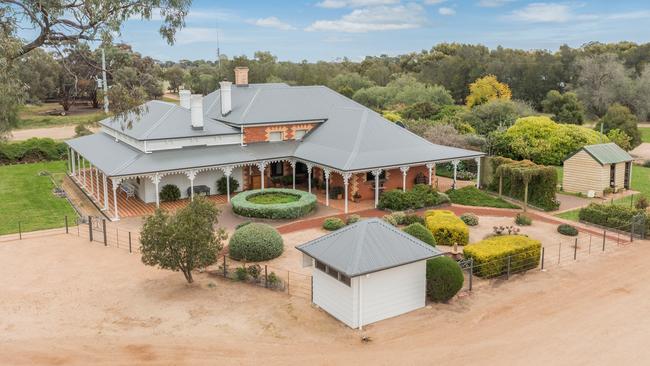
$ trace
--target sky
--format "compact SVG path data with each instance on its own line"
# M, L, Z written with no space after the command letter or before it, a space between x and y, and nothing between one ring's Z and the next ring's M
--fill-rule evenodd
M345 57L359 61L367 55L395 55L431 49L433 45L444 42L479 43L494 48L500 45L513 48L557 50L562 43L577 47L589 41L616 42L625 40L641 43L650 41L650 1L642 0L544 2L519 0L379 0L221 1L194 0L186 20L186 27L177 34L175 45L170 46L158 34L159 20L144 21L137 19L127 21L118 40L131 44L136 51L159 60L200 59L216 59L217 33L219 34L221 53L230 57L244 54L251 57L256 50L269 51L281 60L300 61L336 60Z

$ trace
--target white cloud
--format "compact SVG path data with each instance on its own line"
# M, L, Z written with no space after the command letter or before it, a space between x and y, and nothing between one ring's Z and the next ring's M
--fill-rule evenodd
M559 23L568 21L573 17L572 10L568 5L555 3L531 3L525 7L512 12L509 17L513 20L536 23Z
M352 33L362 33L374 31L399 30L418 28L423 25L426 21L424 14L424 8L417 4L411 3L406 5L390 6L381 6L368 8L356 9L337 20L320 20L316 21L306 28L307 31L332 31Z
M434 5L443 3L447 1L448 0L425 0L425 2L424 3L428 5Z
M515 1L516 0L480 0L477 4L481 7L500 7L505 5L508 3Z
M254 20L248 22L261 27L273 28L281 30L292 30L296 28L289 24L282 21L274 16L265 18L261 18Z
M401 0L324 0L316 4L316 6L324 8L329 8L333 9L351 7L351 8L360 7L372 6L387 5L397 4Z
M438 12L439 14L447 16L453 15L457 12L453 9L448 7L442 7L438 9Z

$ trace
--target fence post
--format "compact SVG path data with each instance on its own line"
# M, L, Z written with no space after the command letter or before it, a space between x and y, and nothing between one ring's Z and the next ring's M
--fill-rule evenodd
M266 288L270 287L268 285L268 269L266 263L264 266L265 285Z
M129 230L128 235L128 239L129 249L129 253L132 253L132 246L131 233Z
M544 268L545 252L545 247L542 247L541 260L541 269L543 272Z
M574 247L574 262L577 258L577 252L578 240L579 239L575 238Z
M223 269L224 277L227 277L226 259L226 255L224 255L223 258Z
M510 276L511 266L511 256L508 256L507 265L507 275L506 279L508 280Z
M88 216L89 235L89 239L92 243L93 239L93 235L92 222L92 217L90 216Z
M64 216L65 222L65 231L67 235L69 233L68 220L68 216L66 215Z
M473 283L473 258L474 257L470 258L470 264L469 281L469 291L472 291Z
M603 253L605 251L606 235L606 230L603 230L603 238L602 249Z
M19 220L18 224L19 238L19 240L22 240L22 232L21 223Z
M106 223L106 219L102 219L103 234L103 238L105 246L107 246L107 238Z

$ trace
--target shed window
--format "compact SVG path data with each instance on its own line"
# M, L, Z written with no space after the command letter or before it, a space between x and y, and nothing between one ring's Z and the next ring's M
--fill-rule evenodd
M328 274L332 277L343 283L348 286L351 286L351 281L349 277L343 274L342 274L336 270L317 260L315 262L315 267L319 270Z
M324 272L326 272L326 266L325 264L321 262L316 260L316 268Z
M283 132L279 131L275 132L270 132L268 136L268 141L274 142L277 141L282 141L283 139Z

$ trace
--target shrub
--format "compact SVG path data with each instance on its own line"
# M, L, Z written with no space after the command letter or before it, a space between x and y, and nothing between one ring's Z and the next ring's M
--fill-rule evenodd
M219 194L223 195L227 194L227 190L226 177L224 176L217 180L217 190ZM231 174L230 179L230 193L236 192L239 187L239 183Z
M430 210L425 213L426 227L430 230L434 237L438 245L452 245L456 243L459 245L464 245L468 244L469 238L469 229L465 223L450 211L446 210Z
M561 224L557 227L557 231L561 234L569 236L577 236L579 232L578 231L574 226L567 224Z
M248 276L249 275L256 281L258 280L260 275L262 271L261 266L258 264L253 264L247 267Z
M528 216L524 214L520 213L518 213L515 218L515 222L517 225L524 226L528 226L532 224L532 219Z
M441 302L446 302L455 296L462 287L464 282L464 278L462 270L457 262L448 257L440 256L427 261L426 266L427 290L427 294L432 301Z
M281 280L278 275L275 274L275 272L272 272L268 274L266 281L269 287L272 288L276 288L280 287L281 283Z
M416 214L408 214L404 217L403 224L406 225L410 225L416 223L418 223L424 226L425 225L425 221L423 217Z
M405 213L401 211L396 211L398 212L393 212L391 215L394 217L397 224L398 225L403 225L406 217L406 215Z
M360 216L356 214L352 214L352 215L347 216L346 221L346 225L350 225L358 222L362 219L361 218Z
M397 189L385 192L380 196L378 208L399 211L410 209L417 209L427 207L431 207L445 202L443 198L441 198L439 193L429 186L424 184L417 184L410 190L404 191L400 189Z
M230 239L229 248L229 255L236 260L242 260L254 262L269 260L277 257L281 255L283 251L283 239L277 230L269 225L260 223L251 223L236 230Z
M522 235L503 235L501 236L493 236L476 243L464 247L463 251L465 258L473 258L474 272L478 276L488 278L498 276L507 272L508 265L508 257L510 257L510 272L514 273L538 267L541 250L541 242Z
M0 142L0 164L33 163L31 162L49 161L66 159L67 155L67 145L63 142L58 142L49 138L32 138L27 140L18 142Z
M390 214L387 214L382 217L383 220L390 224L394 226L398 226L398 224L397 220L394 215Z
M465 213L460 216L460 218L466 225L471 226L475 226L479 224L479 220L478 216L472 213Z
M248 273L246 268L242 266L243 267L237 267L235 270L235 279L239 281L246 281L248 278Z
M331 218L326 218L323 223L323 227L325 230L334 231L342 228L346 226L345 222L341 219L337 217L329 217Z
M622 105L615 102L614 104L610 105L605 115L601 119L595 127L596 130L600 130L602 125L604 133L607 133L614 129L618 129L625 133L629 137L631 138L631 147L637 147L641 142L641 134L638 128L638 120L636 116L632 114L628 107Z
M250 221L245 221L236 225L235 230L239 229L253 222Z
M635 204L635 208L639 210L646 210L650 204L649 205L648 199L644 196L642 196L638 198L636 203Z
M419 223L413 223L403 229L403 231L430 245L435 247L436 243L435 239L430 231L426 227Z
M310 193L298 190L275 188L268 188L264 190L253 190L242 192L233 197L231 201L233 212L241 216L271 219L294 219L306 215L315 209L316 205L316 196ZM298 200L293 202L272 204L257 204L248 200L249 198L263 193L267 194L274 193L281 193L299 196Z
M175 201L179 199L180 199L181 193L179 188L175 185L171 184L168 184L163 186L159 194L160 198L160 200L165 201Z
M618 230L630 231L634 217L638 215L643 215L645 222L645 232L650 232L650 219L645 211L625 206L600 204L593 203L588 206L583 208L579 212L579 220L606 227L620 229ZM642 228L636 227L635 230L639 230Z

